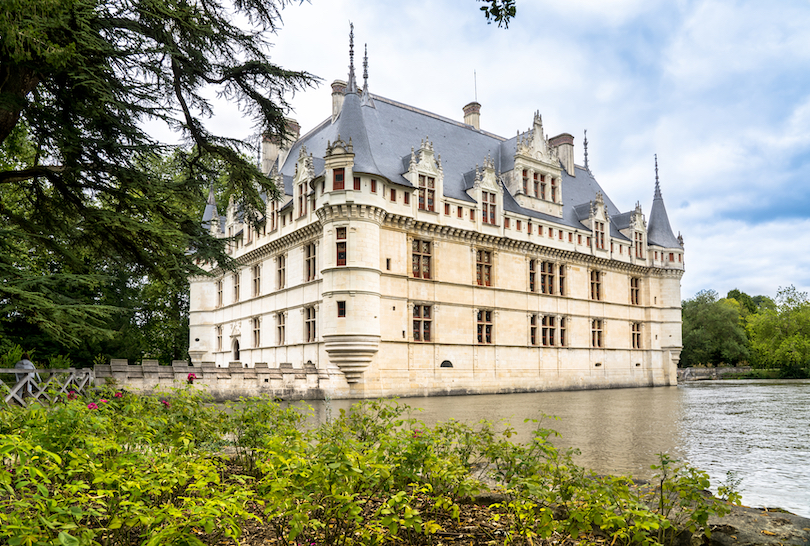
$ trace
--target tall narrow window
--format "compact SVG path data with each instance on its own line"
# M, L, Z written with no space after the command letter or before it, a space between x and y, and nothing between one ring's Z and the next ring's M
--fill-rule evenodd
M404 191L403 194L404 204L407 205L410 203L410 193L406 191Z
M444 214L447 216L451 215L450 214L450 205L449 203L445 203L444 206Z
M390 190L390 199L392 202L396 202L396 189L392 188Z
M415 278L431 279L431 256L432 246L431 242L418 240L414 239L412 245L412 273Z
M307 184L303 182L298 184L297 192L298 194L298 205L299 217L306 215L307 211Z
M480 250L476 250L476 278L478 286L491 286L492 262L492 255L490 251Z
M218 351L222 351L222 338L223 340L222 331L222 327L223 326L220 325L216 326L216 350Z
M354 177L353 178L353 188L356 192L357 191L361 190L361 178L356 176Z
M316 278L316 245L313 243L304 246L305 275L305 279L308 283Z
M557 201L557 179L552 177L551 180L551 201L556 203Z
M642 234L639 232L635 232L634 235L635 257L638 258L643 258L643 243Z
M251 268L252 272L252 293L253 297L259 296L261 293L261 265L257 264Z
M257 317L252 319L253 343L253 348L260 348L261 344L260 318Z
M372 193L376 193L377 191L377 181L374 179L372 179L371 182L371 191Z
M277 345L284 345L286 336L286 317L285 313L281 312L276 314L277 324Z
M567 320L565 317L561 317L559 323L560 337L560 341L559 346L563 347L567 346L566 327L567 329Z
M345 266L347 262L347 258L346 227L337 227L336 230L336 255L337 259L336 266Z
M418 206L420 210L434 211L435 193L435 179L436 178L424 175L419 175Z
M344 182L345 171L342 167L337 169L334 169L333 174L333 190L343 190L345 187L345 180Z
M632 347L634 349L642 349L641 342L641 323L632 323L632 331L631 335Z
M552 316L543 316L542 321L542 346L555 346L556 330L556 319Z
M600 271L591 270L590 275L590 300L601 301L602 297L601 285L602 275Z
M528 177L528 171L527 169L523 169L522 174L523 188L523 192L526 196L527 195L529 194L528 183L529 178Z
M529 292L536 292L536 260L532 259L529 262Z
M594 348L601 348L603 345L603 320L599 319L593 319L591 325L592 333L591 346Z
M504 225L505 229L510 229L511 222L510 221L511 219L507 217L505 218L504 219Z
M494 225L496 222L496 197L494 193L488 192L482 192L483 222Z
M233 284L234 304L240 300L240 287L241 273L235 273L234 276Z
M276 260L277 266L277 289L281 289L285 287L286 281L286 257L283 255L279 255Z
M270 206L270 227L271 231L277 230L278 226L278 201L272 199Z
M546 186L545 175L541 175L540 178L540 198L544 200L546 199Z
M477 342L480 344L492 344L492 339L493 328L492 319L492 310L478 310L477 315Z
M538 344L537 327L537 315L533 313L530 317L530 344L534 346Z
M337 304L337 314L338 318L342 318L346 317L346 302L344 301L338 301Z
M428 305L414 305L413 312L413 341L432 342L432 306Z
M596 248L604 250L605 248L605 226L604 222L595 221L595 238Z
M534 173L533 176L533 192L535 197L539 197L539 184L538 173Z
M220 280L216 282L217 300L216 308L217 307L222 307L223 305L223 282L224 281Z
M540 276L541 274L540 285L541 293L550 295L555 293L555 282L556 264L549 262L541 262L540 267Z
M522 221L520 220L516 220L516 229L517 231L521 231L522 229Z
M561 297L566 295L565 277L565 265L558 265L558 293Z
M314 342L317 340L316 323L316 312L315 307L306 307L304 310L304 322L305 342Z
M632 277L630 279L630 301L632 305L640 305L640 278Z
M463 214L463 207L459 207L461 206L457 207L457 216L460 220L462 218Z

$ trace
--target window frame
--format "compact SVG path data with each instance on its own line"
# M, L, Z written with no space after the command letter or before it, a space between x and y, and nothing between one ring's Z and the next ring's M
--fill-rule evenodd
M433 278L432 273L432 255L433 242L428 240L412 239L411 247L412 265L412 277L422 279L429 280ZM427 265L427 271L425 274L425 265Z
M342 267L347 265L348 252L347 249L347 227L336 227L336 266Z
M602 284L603 278L602 272L598 270L592 269L589 276L590 280L590 301L604 301L604 295L602 291Z
M314 306L308 306L304 308L304 331L305 343L312 343L317 342L317 312Z
M333 191L338 190L345 190L345 168L337 168L333 170Z
M482 345L492 345L493 343L494 325L492 316L493 312L492 310L480 309L477 312L476 322L477 326L477 344Z
M603 348L604 344L604 324L603 319L591 319L591 348Z
M480 249L476 249L476 282L478 286L484 286L488 287L492 286L493 252L489 250Z
M420 343L433 343L433 331L432 324L434 319L433 312L433 305L414 304L412 312L412 341Z

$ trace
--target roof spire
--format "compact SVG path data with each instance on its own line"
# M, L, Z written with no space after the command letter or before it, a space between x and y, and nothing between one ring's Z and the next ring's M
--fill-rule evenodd
M584 166L586 171L590 172L588 160L588 146L587 133L587 129L585 129L584 132L584 143L583 141L584 149Z
M655 188L654 199L661 199L662 197L660 189L658 169L657 154L655 154Z
M349 55L350 57L349 72L347 88L346 93L356 93L357 90L355 78L353 58L354 57L353 40L353 23L350 22L350 48Z
M368 88L368 61L367 44L364 44L364 58L363 63L364 71L363 75L364 81L364 89Z

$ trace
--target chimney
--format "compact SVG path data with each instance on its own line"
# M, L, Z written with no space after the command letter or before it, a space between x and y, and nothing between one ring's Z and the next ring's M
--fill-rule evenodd
M481 106L480 103L474 101L469 103L463 107L464 117L464 122L465 124L473 126L476 130L480 130L480 110Z
M334 123L341 111L347 87L347 82L340 80L336 80L331 84L332 90L332 123Z
M549 145L552 147L557 149L557 153L560 160L567 173L571 176L575 176L574 169L574 137L566 132L549 139Z
M261 169L263 173L269 174L274 164L278 158L279 169L283 164L291 148L293 143L297 141L300 135L300 125L296 120L289 118L285 118L286 128L288 135L288 139L281 144L280 137L264 134L262 141L262 160Z

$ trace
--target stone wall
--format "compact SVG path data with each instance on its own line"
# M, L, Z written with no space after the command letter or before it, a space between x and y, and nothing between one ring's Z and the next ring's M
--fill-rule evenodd
M191 365L185 360L173 361L172 366L160 366L156 360L144 360L142 364L131 365L124 359L113 359L109 365L95 365L96 385L105 385L109 379L114 379L117 384L132 390L145 391L166 390L186 384L189 372L196 375L195 386L203 388L219 401L259 395L266 395L287 399L323 399L327 393L335 390L334 383L345 383L343 376L336 370L319 370L312 364L304 364L303 368L295 368L289 363L281 363L279 367L269 368L267 363L257 363L251 368L243 367L242 363L230 363L228 367L218 367L212 362L203 362L199 365Z

